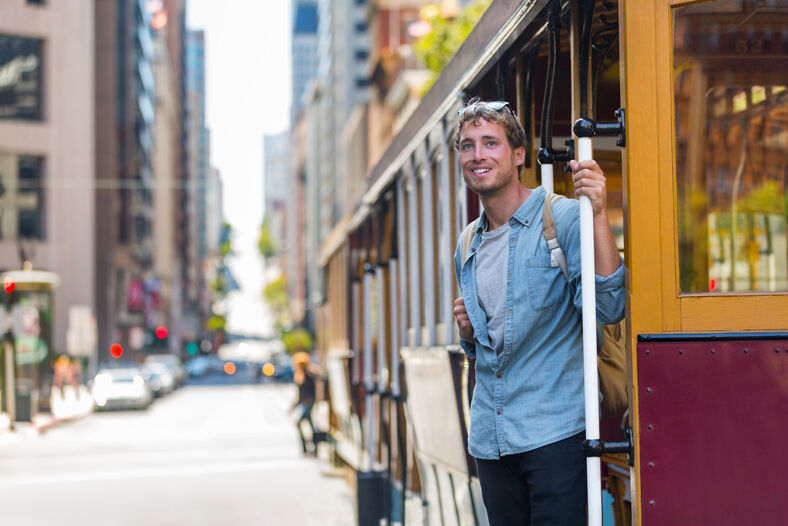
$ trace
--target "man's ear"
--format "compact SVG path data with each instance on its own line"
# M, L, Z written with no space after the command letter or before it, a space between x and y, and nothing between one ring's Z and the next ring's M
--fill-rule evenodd
M521 146L517 148L513 151L515 163L516 166L520 166L520 165L524 164L525 156L525 148Z

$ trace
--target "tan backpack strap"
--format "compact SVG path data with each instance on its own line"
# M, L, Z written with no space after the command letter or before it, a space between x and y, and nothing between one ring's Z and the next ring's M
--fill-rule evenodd
M473 238L473 234L479 221L479 217L466 226L462 233L462 242L461 259L461 263L465 262L470 245Z
M566 279L569 280L568 268L565 255L557 240L557 231L554 216L552 210L553 204L563 197L562 195L546 192L542 211L543 227L543 235L546 241L551 254L551 265L560 267Z
M563 196L549 192L547 192L545 196L545 200L542 213L543 219L543 234L546 240L557 239L557 233L552 207L556 201L563 197Z

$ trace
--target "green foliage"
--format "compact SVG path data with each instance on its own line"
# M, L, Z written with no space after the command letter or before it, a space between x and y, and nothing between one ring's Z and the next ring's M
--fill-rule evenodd
M263 258L266 259L270 258L276 255L276 246L270 231L267 219L263 221L263 222L260 228L260 234L257 245L260 253Z
M209 331L224 330L226 325L226 317L222 316L215 315L208 319L207 323L207 327Z
M297 352L308 352L312 349L314 342L310 333L303 329L298 328L288 332L283 333L281 337L283 343L285 347L285 352L291 356Z
M786 198L788 198L788 192L781 192L777 181L767 181L754 189L740 201L738 206L739 210L754 213L759 213L781 215L785 215L786 209Z
M222 261L228 256L233 253L231 242L232 227L229 223L223 222L222 228L220 236L219 255Z
M287 292L284 275L281 275L264 287L263 294L264 299L272 309L276 310L287 307L288 301Z
M426 92L474 27L493 0L476 0L462 10L458 16L453 18L447 18L437 15L428 20L432 26L431 31L415 42L413 47L416 54L433 74L432 78L425 87Z

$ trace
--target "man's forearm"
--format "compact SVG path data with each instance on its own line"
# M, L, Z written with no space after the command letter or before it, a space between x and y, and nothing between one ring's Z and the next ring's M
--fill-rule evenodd
M595 215L593 220L594 234L595 264L595 274L604 277L611 275L617 270L620 264L620 256L610 226L607 216L605 210Z

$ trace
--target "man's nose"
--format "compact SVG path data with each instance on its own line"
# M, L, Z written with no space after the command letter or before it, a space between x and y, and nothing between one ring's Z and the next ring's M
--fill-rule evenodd
M474 150L473 152L474 156L474 160L480 160L484 158L484 150L480 144L478 144L474 146Z

